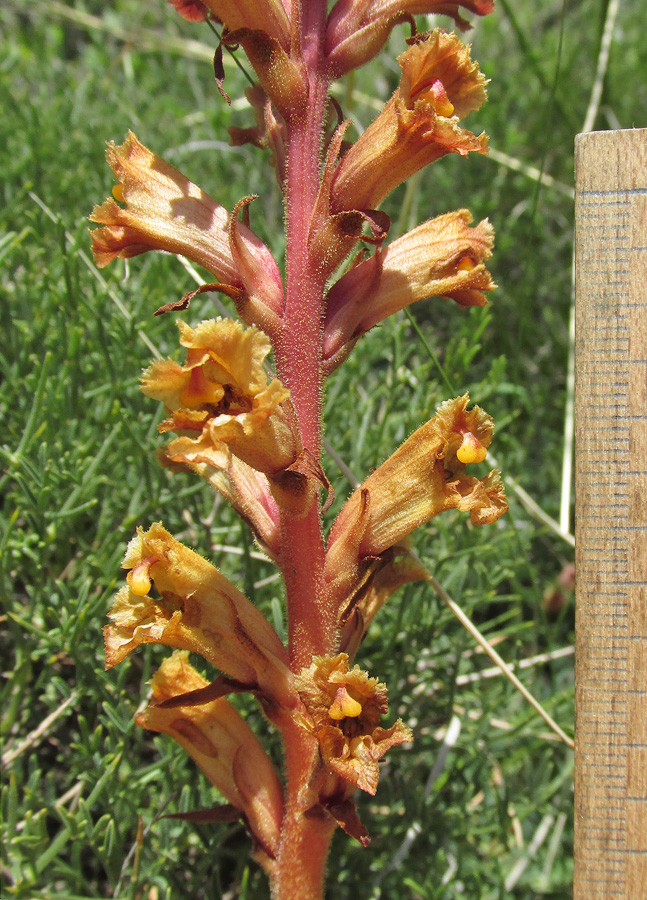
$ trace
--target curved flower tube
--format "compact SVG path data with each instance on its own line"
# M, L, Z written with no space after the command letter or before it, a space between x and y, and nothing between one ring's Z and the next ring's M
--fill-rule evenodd
M176 651L164 661L151 680L152 696L150 705L135 718L141 728L168 734L188 752L211 782L229 802L243 813L263 852L259 860L262 864L276 857L280 838L280 826L283 813L283 793L274 766L253 732L226 698L219 698L199 705L165 708L159 704L189 692L203 689L209 683L188 663L188 651Z
M378 467L350 497L333 524L329 537L325 568L326 578L340 610L348 609L348 598L354 593L370 559L378 557L398 544L415 529L443 511L454 509L470 512L472 523L478 525L495 522L508 508L499 474L494 470L482 479L464 474L468 463L484 461L494 428L492 419L477 406L467 411L469 396L465 395L442 403L432 419L413 433L388 460Z
M172 453L169 447L161 449L158 453L158 460L162 466L179 471L190 471L209 482L232 506L251 529L262 549L271 557L276 558L280 549L280 510L272 494L267 477L249 466L237 457L225 452L218 452L210 446L203 457L200 442L187 437L174 439Z
M104 227L90 231L95 262L100 269L117 258L130 258L152 250L164 251L183 256L208 270L218 280L248 293L258 302L279 315L283 305L283 289L281 275L269 249L250 229L234 221L225 209L178 171L141 144L130 131L123 145L108 143L106 158L119 183L113 189L114 196L92 210L89 220Z

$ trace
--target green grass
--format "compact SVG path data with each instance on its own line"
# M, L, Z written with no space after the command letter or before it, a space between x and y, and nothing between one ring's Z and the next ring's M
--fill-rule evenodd
M103 671L101 625L121 576L119 560L136 526L163 518L169 530L207 555L281 627L281 589L268 564L256 559L237 519L194 479L161 471L155 462L158 410L138 390L138 375L151 356L140 332L163 354L174 351L176 330L171 317L151 318L154 309L193 288L189 276L174 258L150 255L106 269L100 281L88 264L87 215L109 192L113 180L102 158L105 139L121 140L128 128L230 209L244 194L261 193L251 224L281 258L282 212L271 169L255 150L226 147L226 123L249 124L244 106L228 110L214 87L209 61L164 48L162 36L178 35L210 43L209 31L184 24L163 1L69 2L71 8L102 17L106 30L65 20L54 5L9 2L0 9L0 191L1 326L0 449L3 511L0 532L3 752L9 755L2 786L3 898L137 898L169 900L267 897L264 879L247 855L247 837L238 826L199 826L157 816L216 803L213 792L177 746L134 727L133 715L147 694L146 682L165 651L148 647L108 674ZM360 810L374 840L367 851L338 832L329 867L329 897L341 900L387 897L431 900L569 897L572 872L572 756L503 678L465 679L491 665L429 588L418 584L396 594L376 622L357 659L390 687L391 711L416 728L415 745L390 752L376 799L360 798ZM421 174L414 190L398 189L384 205L399 229L462 205L494 222L498 242L492 268L500 287L487 308L465 311L439 300L419 304L412 313L457 393L469 390L497 421L494 449L505 474L514 477L550 516L558 516L568 340L573 206L567 194L490 159L447 158ZM573 137L585 118L607 4L536 3L499 1L497 12L472 32L474 54L490 79L490 103L469 122L473 130L487 129L493 148L572 185ZM415 536L415 547L438 579L510 662L573 645L573 601L550 614L542 597L572 558L572 547L528 515L512 494L510 513L494 527L473 530L462 516L441 516ZM326 397L327 439L354 473L361 478L429 415L448 392L405 314L371 332L330 382ZM636 126L647 104L647 50L628 9L622 8L596 127ZM390 53L357 74L353 88L339 94L363 127L375 114L365 97L385 100L398 82L394 56L404 48L402 29L391 37ZM525 669L522 680L567 731L573 716L572 658L567 657ZM325 464L338 496L331 518L351 488L332 459ZM461 728L442 766L435 766L449 722ZM214 300L199 298L188 313L192 323L212 313ZM244 79L232 67L226 77L231 97L242 97ZM243 698L252 726L268 730L256 709ZM142 29L158 31L160 39L141 46ZM416 836L405 860L406 833L415 824ZM244 547L240 555L213 547ZM530 850L539 828L545 839Z

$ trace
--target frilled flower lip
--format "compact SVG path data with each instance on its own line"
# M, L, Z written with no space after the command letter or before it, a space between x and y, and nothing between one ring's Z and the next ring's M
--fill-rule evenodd
M470 152L487 153L487 138L485 134L477 136L459 126L460 120L470 112L478 109L486 99L485 78L470 58L469 49L456 36L437 30L423 36L397 59L403 71L400 86L383 110L343 158L337 168L332 188L332 206L334 213L346 209L376 208L395 187L426 165L449 153L466 155Z
M485 77L480 71L477 63L471 60L469 46L465 45L453 34L436 29L427 35L423 36L397 58L402 71L398 97L401 103L409 109L413 109L417 104L424 103L442 118L455 117L460 120L483 105L487 98ZM448 114L442 113L442 105L448 101L453 108Z
M472 215L466 210L460 210L427 221L391 243L385 250L351 268L332 287L327 296L324 345L324 358L329 359L348 341L365 332L392 314L420 300L436 296L448 297L465 306L486 304L485 293L496 287L485 265L492 252L494 232L487 218L471 229Z
M233 320L215 319L200 323L195 329L180 321L180 344L187 349L187 362L182 365L169 360L154 362L142 375L142 391L148 396L164 403L170 415L159 427L162 432L173 430L187 434L169 445L169 458L193 454L194 461L225 469L230 453L254 468L269 475L283 471L296 461L301 448L289 401L289 391L276 379L268 380L263 364L271 348L270 339L255 327L246 328Z
M151 643L164 645L197 653L225 674L251 690L263 692L269 700L291 705L294 700L286 650L275 631L256 607L210 563L172 537L160 523L154 523L147 532L140 528L128 546L122 567L129 570L128 583L117 594L109 614L111 623L104 628L107 669L116 665L138 646ZM153 584L158 596L151 596Z
M342 780L371 794L375 794L379 777L378 760L393 746L413 740L412 732L399 720L389 729L380 728L378 722L388 710L386 687L356 666L349 670L347 654L343 653L335 657L314 657L311 666L302 670L294 682L306 712L301 719L301 725L318 739L323 764Z

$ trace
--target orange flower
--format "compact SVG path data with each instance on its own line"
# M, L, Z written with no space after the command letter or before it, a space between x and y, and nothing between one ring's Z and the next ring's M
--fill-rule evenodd
M122 567L129 570L128 583L117 594L109 614L112 623L104 628L107 669L116 665L138 646L153 643L197 653L225 674L250 690L260 690L269 700L291 706L294 700L286 651L277 634L258 609L210 563L172 537L159 522L145 532L140 528L128 546ZM158 596L150 595L154 584Z
M486 304L484 293L496 287L484 263L491 255L494 234L491 224L486 219L473 228L468 227L473 218L467 210L460 210L428 221L393 242L383 251L351 268L330 290L327 299L324 346L324 358L330 359L349 341L365 332L392 314L420 300L435 296L449 297L464 306Z
M469 396L443 402L432 419L413 433L388 460L378 467L351 496L334 522L329 537L325 568L329 590L340 610L348 609L348 599L356 591L370 561L396 546L415 529L443 511L453 509L470 512L472 523L478 525L495 522L508 508L499 473L493 470L482 480L465 474L466 464L484 461L491 440L494 426L491 418L477 406L467 411Z
M148 396L164 403L170 415L160 426L160 431L176 430L188 433L170 444L167 452L170 459L192 455L194 460L212 464L215 469L223 469L232 453L257 470L272 475L282 472L295 462L302 448L287 389L276 378L268 382L263 363L271 349L270 340L255 327L246 328L234 320L218 319L202 322L194 329L179 320L180 344L188 350L184 366L169 360L154 362L142 375L142 391Z
M151 250L159 250L181 255L206 268L216 279L247 294L251 300L280 315L283 304L282 277L269 250L256 235L229 215L226 210L178 171L141 144L130 131L125 142L119 146L109 142L106 155L108 163L119 182L113 190L114 196L92 210L90 221L105 226L91 232L94 258L100 269L116 258L130 258ZM124 208L115 200L125 203Z
M209 683L188 663L188 651L175 651L173 655L164 661L151 680L152 703L135 718L138 725L149 730L168 734L182 746L198 764L209 780L232 805L243 812L252 832L268 857L275 858L278 851L283 810L283 794L275 769L253 732L230 703L224 697L197 705L163 708L159 704L188 692L204 689Z
M485 15L492 11L494 4L492 0L425 0L338 0L330 15L327 27L326 46L328 59L335 78L366 63L380 52L394 26L399 22L412 21L413 16L427 13L447 15L454 19L459 28L464 30L472 27L460 16L458 9L462 7L477 15Z
M386 687L356 666L349 670L347 654L343 653L335 657L315 657L310 667L303 669L296 679L296 687L306 712L300 723L318 739L323 765L344 782L372 794L376 792L379 776L378 760L393 746L412 741L413 733L399 720L389 729L380 728L378 722L388 710ZM325 792L333 796L341 792L328 783Z
M486 99L485 78L470 58L469 50L455 35L436 30L417 41L398 58L402 73L400 86L378 117L366 130L339 163L332 189L333 210L375 208L399 184L423 167L449 153L456 152L465 155L472 151L487 153L487 139L484 133L479 138L460 128L459 123L469 112L479 109Z

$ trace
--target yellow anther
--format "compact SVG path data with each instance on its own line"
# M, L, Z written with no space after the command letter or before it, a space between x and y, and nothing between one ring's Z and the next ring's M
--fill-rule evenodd
M112 187L112 193L115 200L119 202L125 202L124 194L123 189L123 185L120 183L117 184Z
M457 266L457 271L470 271L475 268L475 264L471 257L465 255L459 262Z
M151 560L144 560L127 573L127 582L130 588L131 592L137 596L145 596L150 592L152 585L150 577L150 569L152 564Z
M457 451L457 459L464 464L481 462L486 458L487 450L473 433L469 432L465 432L463 436L463 440Z
M346 687L342 686L337 690L335 699L329 710L329 717L338 721L346 717L355 718L361 714L362 710L362 705L348 694Z

